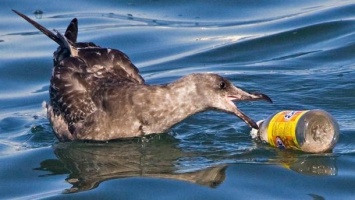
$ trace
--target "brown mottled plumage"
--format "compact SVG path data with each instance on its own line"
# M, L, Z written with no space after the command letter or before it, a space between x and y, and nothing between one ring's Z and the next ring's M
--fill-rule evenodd
M12 10L33 25L50 38L60 45L54 55L54 67L50 87L50 101L47 107L48 117L53 127L54 132L60 141L75 140L93 140L102 141L123 138L141 136L154 133L161 133L165 132L174 125L193 114L207 110L214 109L234 114L246 122L249 126L257 128L256 123L240 111L232 101L255 100L263 99L272 102L269 97L260 93L248 93L234 86L231 82L216 74L192 74L184 77L172 83L164 85L147 85L137 69L123 52L114 49L102 48L92 43L77 43L78 30L77 19L73 19L66 31L64 36L58 32L55 34L19 12Z

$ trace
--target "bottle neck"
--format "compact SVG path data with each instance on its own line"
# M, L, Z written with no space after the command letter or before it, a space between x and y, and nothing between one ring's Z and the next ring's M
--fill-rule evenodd
M250 134L252 138L253 139L262 140L262 141L264 140L260 135L261 130L260 132L260 130L261 126L264 121L265 120L259 120L257 123L257 124L259 128L260 129L256 129L252 128L250 132Z

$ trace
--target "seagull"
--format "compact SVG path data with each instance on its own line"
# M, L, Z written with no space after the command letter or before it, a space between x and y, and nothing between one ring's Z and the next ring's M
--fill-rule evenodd
M261 93L249 93L233 85L231 81L219 75L211 73L195 73L187 75L171 83L159 85L152 85L146 84L139 71L126 54L119 50L101 47L91 42L77 42L78 30L78 21L75 17L68 26L63 36L58 30L50 31L20 12L12 10L23 18L59 45L53 56L54 65L49 88L50 99L46 106L48 119L58 140L63 142L76 140L93 141L108 141L123 138L140 137L152 134L166 133L170 128L192 115L209 110L215 110L236 115L252 128L258 129L258 125L250 118L238 109L233 101L244 101L265 100L272 103L271 99L266 95Z

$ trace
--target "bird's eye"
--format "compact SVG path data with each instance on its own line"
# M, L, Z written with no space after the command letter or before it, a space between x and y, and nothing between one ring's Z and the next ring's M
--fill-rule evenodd
M219 84L219 88L221 89L225 89L227 85L224 81L221 81Z

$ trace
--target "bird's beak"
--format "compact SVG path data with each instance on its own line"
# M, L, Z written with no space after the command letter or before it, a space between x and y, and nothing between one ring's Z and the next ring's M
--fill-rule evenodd
M228 104L232 106L230 111L244 121L252 128L257 129L259 128L257 124L250 118L238 109L236 105L232 102L235 101L251 101L264 100L268 102L272 103L272 102L271 98L264 94L260 93L249 93L242 90L233 86L232 91L228 94L227 98Z

